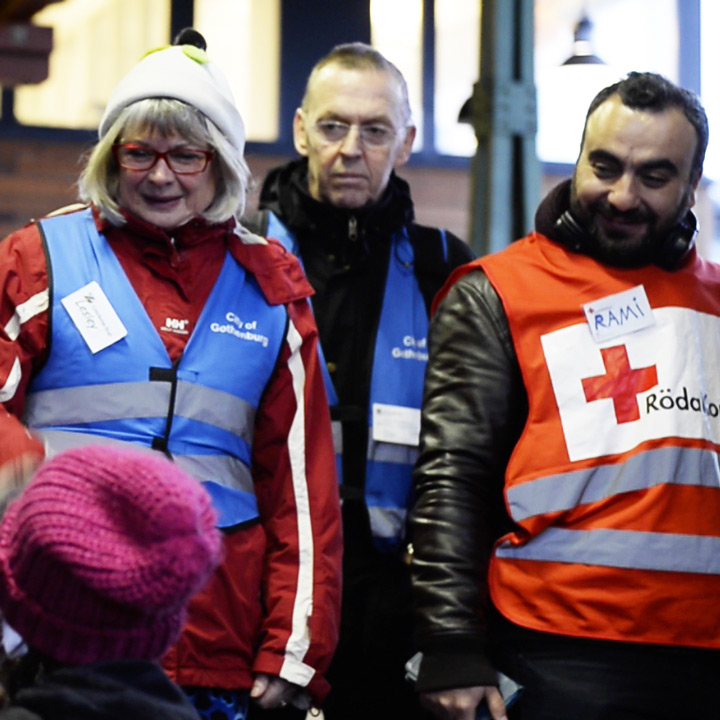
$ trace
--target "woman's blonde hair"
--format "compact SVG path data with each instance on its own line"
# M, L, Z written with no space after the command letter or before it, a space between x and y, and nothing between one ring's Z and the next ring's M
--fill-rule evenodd
M92 203L98 207L102 215L114 224L120 225L125 223L118 200L120 169L113 154L113 145L122 140L124 134L156 131L165 136L175 133L199 147L210 147L216 152L211 164L211 171L215 174L216 190L213 202L199 215L211 223L222 222L234 216L241 216L244 210L250 174L247 164L243 157L216 126L199 110L179 100L167 98L151 98L138 101L125 108L92 150L78 181L79 194L82 201Z

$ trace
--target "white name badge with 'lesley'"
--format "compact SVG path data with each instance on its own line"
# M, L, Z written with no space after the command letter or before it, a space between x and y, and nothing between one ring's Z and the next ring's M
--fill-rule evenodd
M419 443L420 425L421 414L419 409L379 403L374 403L372 407L372 416L373 420L372 437L374 441L399 444L416 447Z
M110 303L102 289L95 280L65 297L61 301L92 353L94 354L127 336L127 330Z
M641 330L655 325L655 319L643 285L639 285L631 289L602 298L582 305L593 338L597 344L614 338Z

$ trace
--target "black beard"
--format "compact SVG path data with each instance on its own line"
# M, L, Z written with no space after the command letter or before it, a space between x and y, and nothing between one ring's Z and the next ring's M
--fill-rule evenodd
M571 190L570 207L572 212L584 228L587 234L585 247L588 255L607 265L623 268L637 268L653 263L657 257L658 252L669 232L685 215L689 208L689 190L684 196L672 221L659 228L657 215L650 210L639 209L626 212L617 211L605 201L600 201L585 209L578 203L574 186ZM595 218L600 215L611 218L621 218L630 222L634 221L647 223L647 230L641 237L629 239L623 232L609 233L602 233Z
M627 238L624 233L602 233L594 219L599 211L609 217L616 216L623 217L622 213L608 213L604 210L597 208L591 208L585 223L588 234L588 241L587 245L590 254L601 262L617 267L632 268L640 267L649 264L653 261L658 243L654 217L649 217L646 221L648 225L647 230L642 236L635 238Z

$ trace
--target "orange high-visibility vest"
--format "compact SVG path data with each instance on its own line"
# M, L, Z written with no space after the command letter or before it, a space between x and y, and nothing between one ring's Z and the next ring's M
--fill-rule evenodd
M714 648L720 648L720 298L720 268L694 255L684 267L672 273L653 266L639 269L611 268L569 251L536 233L500 252L477 261L500 296L505 309L529 401L528 420L507 467L505 486L506 504L520 531L501 538L494 548L489 574L493 602L508 619L527 628L581 637Z

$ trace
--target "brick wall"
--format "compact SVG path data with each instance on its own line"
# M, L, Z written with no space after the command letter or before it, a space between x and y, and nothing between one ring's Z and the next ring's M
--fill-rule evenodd
M34 141L0 140L0 237L4 237L10 232L22 226L32 219L39 217L59 207L76 201L75 183L80 169L79 158L88 148L80 144Z

